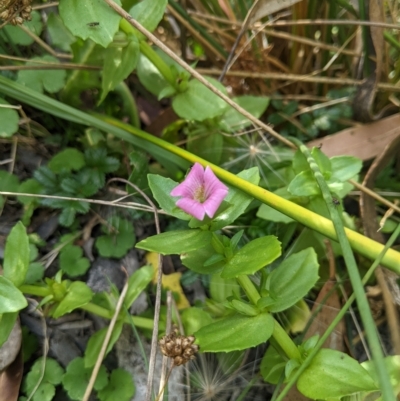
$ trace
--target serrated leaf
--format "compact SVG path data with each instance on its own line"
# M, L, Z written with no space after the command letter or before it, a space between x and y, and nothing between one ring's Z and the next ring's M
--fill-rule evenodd
M66 148L58 153L49 161L48 166L54 173L59 173L63 171L70 171L74 170L76 171L81 169L85 164L84 157L83 153L78 150L74 148Z
M222 115L226 110L228 106L225 101L219 97L197 80L193 79L189 81L186 91L177 94L172 101L172 107L178 116L187 120L203 121L209 119ZM219 90L226 94L226 90L224 86L216 80L211 78L206 77L207 80Z
M98 392L98 396L101 401L128 401L132 398L135 393L135 387L131 375L126 371L122 369L116 369L112 371L109 382L106 387Z
M268 340L272 334L274 326L274 321L273 316L267 313L262 313L253 317L245 316L238 314L224 318L202 328L194 334L196 338L196 343L200 345L202 352L227 352L246 349L256 346Z
M109 92L115 89L118 84L128 77L130 73L134 70L137 64L139 56L139 43L137 37L133 35L127 36L128 43L126 46L122 47L111 46L106 49L105 54L103 71L102 76L102 93L98 104L102 103Z
M19 117L18 113L14 108L8 107L10 104L6 101L0 97L0 119L1 123L0 128L0 137L4 138L8 138L18 131L18 127Z
M71 207L66 207L68 208L64 208L59 216L59 222L62 226L66 227L70 227L73 223L76 215L76 211L75 209Z
M90 262L87 258L82 256L83 252L82 248L74 245L69 245L64 247L60 253L59 259L60 263L60 268L67 274L71 277L76 277L82 275L86 273L90 266Z
M35 170L33 174L35 179L43 186L47 188L53 189L58 187L58 183L56 175L46 166L41 166Z
M29 246L29 241L25 226L19 221L12 229L7 237L4 255L4 262L3 266L4 270L4 277L8 279L17 287L23 284L29 265L29 255L30 251Z
M150 32L154 31L157 26L162 19L168 2L167 0L142 0L136 4L130 9L129 14Z
M133 246L136 240L133 228L132 223L116 216L113 216L108 222L108 224L102 227L103 231L107 233L97 238L95 245L100 255L104 257L115 257L119 258L125 255Z
M6 24L2 29L8 35L2 35L2 37L6 42L10 42L9 41L15 45L28 46L34 43L34 38L26 33L18 26L14 26L10 24ZM43 28L43 25L39 11L32 11L31 16L32 17L31 21L24 21L23 26L29 30L35 35L40 36ZM1 29L0 34L1 36Z
M78 401L82 400L90 379L92 371L93 370L89 368L85 368L84 363L84 358L79 357L72 360L68 365L65 373L62 379L62 383L64 388L67 392L69 397L73 400L77 400ZM94 389L98 391L105 387L108 383L108 379L107 372L104 366L105 365L101 365L94 384Z
M121 17L102 0L92 0L89 2L83 2L80 0L64 0L60 2L59 9L60 15L66 27L71 31L73 35L77 36L85 40L90 38L94 42L106 48L113 40L114 36L118 30L119 24ZM121 5L120 0L114 0L119 5ZM94 22L99 25L89 25Z
M50 63L55 63L61 65L55 57L46 55L42 57L36 57L27 62L26 65L35 66L35 69L29 70L20 70L18 73L17 83L18 82L40 93L46 92L53 93L57 92L63 88L65 84L66 72L64 69L45 70L40 68L40 64L33 62L35 61L39 61L45 64Z

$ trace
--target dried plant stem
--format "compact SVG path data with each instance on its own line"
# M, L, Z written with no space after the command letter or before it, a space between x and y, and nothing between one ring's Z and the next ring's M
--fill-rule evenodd
M115 325L124 301L128 288L128 280L126 280L123 288L117 303L115 311L113 316L111 320L104 340L91 375L89 382L84 395L81 401L88 401L96 379L107 349L108 345L110 339ZM122 267L123 271L127 276L127 273L124 267Z
M279 134L268 125L256 118L250 113L241 107L206 80L201 74L186 63L163 43L140 24L132 18L132 16L111 0L103 0L135 28L157 46L201 83L222 99L233 108L256 125L287 146L291 148L295 148L292 142Z
M146 401L151 401L152 391L152 385L154 377L155 363L158 346L158 340L159 322L161 302L162 274L162 255L158 254L158 266L157 281L156 296L154 317L154 321L151 345L151 350L149 362L149 371L147 383ZM108 183L113 182L122 182L130 186L142 195L142 196L153 209L157 234L161 233L159 221L158 211L155 205L147 195L138 187L136 185L125 179L119 178L110 179Z

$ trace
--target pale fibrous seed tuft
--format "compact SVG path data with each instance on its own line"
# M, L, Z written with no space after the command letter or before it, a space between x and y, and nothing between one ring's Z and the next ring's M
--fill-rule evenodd
M9 23L13 25L19 25L26 21L30 21L31 19L32 5L31 7L32 0L0 0L0 20Z
M162 353L166 356L172 358L175 366L180 366L195 358L195 356L199 349L198 345L194 344L195 338L194 336L186 336L178 335L178 330L175 328L173 332L169 334L162 337L159 341L160 348Z

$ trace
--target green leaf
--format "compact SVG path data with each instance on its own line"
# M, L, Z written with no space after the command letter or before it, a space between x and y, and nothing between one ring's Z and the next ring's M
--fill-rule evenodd
M132 304L140 294L147 286L151 281L154 275L154 270L152 266L143 266L129 277L128 284L128 289L124 300L124 304L128 310Z
M18 191L19 183L18 177L3 170L0 170L0 191L9 192L16 192ZM4 198L1 194L0 197L0 207L2 207L4 203Z
M150 32L154 31L157 26L162 19L168 2L167 0L143 0L134 5L130 10L129 14Z
M66 27L71 31L73 35L80 37L84 40L89 39L105 48L113 41L114 36L118 30L121 17L102 0L92 0L89 2L83 2L80 0L64 0L60 2L59 9L60 15ZM121 5L120 0L114 0L119 5ZM89 25L94 22L99 25Z
M116 86L129 76L129 75L135 68L137 64L139 56L139 43L137 37L131 34L127 38L128 43L124 46L111 46L107 48L105 52L104 63L102 78L102 94L99 103L103 102L109 92L115 89Z
M37 262L32 262L34 263L30 263L28 269L27 273L25 277L24 284L32 284L37 282L43 279L45 268L41 263Z
M126 254L133 246L136 240L132 223L127 220L120 218L117 216L112 216L109 220L107 225L103 225L102 229L106 234L97 238L95 245L99 253L103 257L113 257L120 258Z
M356 157L348 156L335 156L330 159L331 164L332 168L333 177L331 178L336 178L339 182L344 182L352 178L360 172L362 168L362 161Z
M84 365L86 368L90 368L94 366L98 357L108 329L108 327L105 327L91 336L87 344L84 359ZM106 351L106 355L109 353L121 334L124 322L118 319L115 325Z
M10 334L19 315L19 313L17 312L13 312L11 313L6 313L0 314L0 347L6 342ZM1 283L0 285L0 294L1 292Z
M88 303L93 298L93 293L91 289L83 282L78 281L74 281L68 288L65 296L56 308L53 313L53 317L56 318L60 317L67 313L69 313L74 310Z
M4 254L4 277L8 279L17 287L24 283L29 264L29 239L24 225L19 221L13 228L7 238Z
M64 69L45 70L38 68L39 64L33 61L39 61L45 64L48 63L55 63L61 66L58 60L54 57L47 55L40 57L35 57L26 63L26 65L30 65L35 67L35 69L29 70L20 70L18 73L17 83L18 82L42 94L45 90L50 93L54 93L59 91L65 86L66 72Z
M91 368L85 368L84 363L84 358L79 357L72 360L68 365L65 373L62 379L62 383L64 388L67 392L69 397L73 400L79 401L83 399L84 394L89 382L91 376L92 370ZM94 384L94 389L98 391L102 389L106 386L108 382L108 378L106 368L102 365L101 365Z
M59 258L60 264L60 268L67 274L71 277L76 277L85 274L90 266L90 262L87 258L82 256L83 255L83 251L81 247L73 245L68 245L61 250Z
M1 123L0 128L0 137L5 138L9 138L18 131L18 127L19 117L18 112L14 108L8 107L10 104L6 101L0 97L0 119Z
M200 308L196 307L189 307L191 308L184 309L181 313L181 317L182 323L184 327L186 335L191 335L195 332L199 330L203 327L209 325L213 321L211 317L207 312Z
M267 382L275 385L279 383L285 370L285 367L287 362L276 349L276 348L270 345L267 350L262 359L260 367L260 372L265 382Z
M85 151L85 157L86 165L87 167L83 170L86 172L90 172L90 178L93 183L99 188L103 187L105 183L105 174L116 171L119 167L120 163L115 157L107 156L107 150L104 148L90 148Z
M334 398L339 398L351 395L361 391L372 391L380 389L368 373L357 361L346 354L335 350L325 349L321 349L318 353L300 376L297 382L297 387L300 392L308 398L326 400Z
M98 392L98 398L102 401L128 401L132 398L135 393L135 387L131 375L126 371L122 369L116 369L112 371L108 385Z
M147 175L149 168L149 163L147 154L138 150L134 150L129 155L129 161L132 168L132 172L129 177L129 181L134 184L138 187L142 189L147 189L148 187ZM128 184L127 184L126 189L129 194L138 192Z
M311 290L319 278L318 271L319 266L316 253L313 248L308 248L286 258L270 275L269 280L270 299L274 302L268 306L268 310L274 313L282 311L297 303L301 299Z
M221 275L222 278L232 278L243 275L253 274L265 266L272 262L281 255L281 248L280 243L275 236L265 236L267 237L258 238L248 243L235 254L232 259L230 259L223 269Z
M68 53L71 51L71 44L77 40L65 26L62 20L58 14L52 12L48 14L47 21L47 29L51 38L52 42L51 42L55 47L60 49Z
M190 152L195 153L198 157L203 158L208 161L214 164L219 165L224 148L223 143L223 137L217 129L212 129L206 124L202 127L200 127L201 122L195 125L195 135L189 135L187 143L187 150Z
M160 253L164 255L171 254L180 254L192 251L203 247L211 241L212 233L209 231L205 231L195 229L191 230L179 230L163 233L155 236L149 237L136 244L136 248L143 249Z
M314 159L321 171L325 179L329 179L330 178L332 173L332 169L330 160L319 148L315 147L314 147L311 152L312 155Z
M18 26L14 26L10 24L7 24L1 29L5 31L6 35L2 35L0 29L0 37L2 37L4 41L9 42L9 41L15 45L28 46L34 43L35 39L31 36L26 33ZM29 30L35 35L40 36L43 28L43 25L39 11L32 11L31 16L32 17L31 21L24 21L23 26Z
M30 395L35 390L32 400L35 401L51 401L55 393L55 386L61 383L63 374L63 370L56 360L50 358L46 358L40 357L34 363L30 371L25 378L23 387L25 394ZM37 383L40 383L38 387L36 389ZM42 366L44 362L46 366Z
M198 81L193 79L189 81L186 91L177 94L172 101L172 107L178 116L187 120L201 121L222 115L226 110L228 106L225 101L212 92L201 83ZM225 94L226 94L226 90L224 86L216 80L211 78L205 77L208 81Z
M237 97L232 99L240 106L257 118L260 118L267 108L269 104L269 97L259 97L248 95ZM231 106L228 111L222 116L222 121L234 131L237 131L245 128L251 125L251 121L246 118L241 114L235 110Z
M42 186L37 180L33 179L29 179L27 180L22 182L19 186L16 192L23 193L36 194L40 194L42 187ZM32 204L35 205L39 203L38 198L29 196L17 196L18 203L19 202L23 204L23 205L28 206Z
M176 205L177 198L170 195L170 191L178 185L178 183L168 178L153 174L148 174L148 179L149 185L154 197L157 201L161 208L167 213L173 216L182 220L190 220L191 216L179 209Z
M290 183L287 189L292 195L301 196L309 196L320 195L321 193L320 189L314 177L313 173L309 170L298 173L295 177Z
M64 171L80 170L85 164L83 153L78 150L74 148L65 148L64 150L58 153L49 161L48 166L54 173L60 173Z
M266 313L262 313L254 317L243 316L238 314L224 318L200 329L195 333L196 341L201 347L202 352L227 352L237 350L242 350L256 346L268 340L272 334L274 326L274 320L271 314Z
M59 216L59 222L62 226L66 227L70 227L73 223L75 219L76 213L76 212L75 208L71 207L67 207L65 208L64 208Z
M254 198L246 194L239 189L228 185L229 191L225 201L233 205L223 213L215 217L212 222L210 230L212 231L216 231L234 222L237 218L243 214ZM246 170L241 171L237 176L255 185L258 185L260 179L258 167L253 167Z

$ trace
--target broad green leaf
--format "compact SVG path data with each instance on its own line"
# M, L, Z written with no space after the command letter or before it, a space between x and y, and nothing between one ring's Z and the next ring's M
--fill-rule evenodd
M269 104L269 97L259 97L248 95L237 97L232 99L240 106L257 118L260 118L267 108ZM232 131L237 131L243 129L252 124L251 121L235 110L231 106L228 111L222 116L222 121L232 129Z
M18 131L18 127L19 117L18 112L13 108L11 108L10 104L6 101L0 97L0 137L5 138L9 138Z
M27 273L25 277L24 284L32 284L42 280L43 276L44 276L45 268L41 263L37 262L32 262L34 263L30 263L28 269Z
M140 294L147 286L151 281L154 275L154 270L152 266L148 265L149 266L144 266L131 275L128 281L128 289L124 301L124 305L129 309L132 304Z
M58 14L52 12L48 14L46 26L51 38L53 46L67 52L71 52L71 44L77 40L65 26L62 20Z
M55 93L62 89L65 85L66 73L64 69L59 68L52 70L44 69L40 69L40 64L45 65L49 63L58 64L60 68L62 66L56 58L48 55L41 57L35 57L26 63L26 65L35 66L35 69L29 70L22 70L18 72L17 82L18 82L40 93L46 91L50 93ZM41 64L34 62L36 61L40 62Z
M181 312L181 317L182 323L184 327L186 335L191 335L198 330L203 327L212 323L212 318L207 312L200 308L195 307L191 307L186 309Z
M42 186L37 180L33 179L29 179L27 180L22 182L19 186L16 192L23 193L36 194L40 194L41 190L42 190ZM39 203L38 198L29 196L17 196L17 200L24 205L27 206L31 204L37 204Z
M327 180L331 177L332 171L331 163L329 158L318 148L314 147L311 152L311 153L321 172L324 178Z
M213 274L211 277L209 287L210 297L215 301L220 303L224 303L228 297L235 295L240 296L240 287L236 279L225 279L220 276L220 274Z
M274 326L274 320L271 314L266 313L262 313L254 317L245 316L238 314L224 318L202 328L195 333L196 343L199 344L202 352L226 352L247 349L258 345L268 340L272 334Z
M136 244L137 248L160 253L164 255L175 254L180 254L192 251L203 247L211 241L212 233L209 231L205 231L195 229L191 230L178 230L164 233L150 237Z
M106 48L113 40L114 36L118 30L121 17L102 0L92 0L89 2L78 0L61 0L59 7L60 15L66 27L71 31L73 35L77 36L85 40L89 38L94 42ZM114 0L119 5L121 5L120 0ZM93 23L98 23L98 25L93 25Z
M348 156L335 156L330 159L332 170L333 178L336 178L339 182L344 182L352 178L360 172L362 167L362 161L356 157Z
M84 362L84 366L87 368L92 368L95 364L103 343L108 329L108 327L104 327L104 328L98 331L90 337L85 351ZM124 322L121 320L117 320L112 333L106 352L106 356L109 353L121 334Z
M273 208L265 204L262 204L259 208L257 212L257 217L265 220L274 222L287 224L293 222L294 220Z
M25 394L30 395L35 390L32 400L35 401L51 401L55 393L55 386L61 383L63 374L63 370L56 360L49 358L45 358L41 357L36 360L31 369L25 378L23 388ZM39 386L37 388L38 382Z
M293 305L305 296L313 287L319 278L318 271L319 267L316 254L313 248L309 248L292 255L285 259L271 274L269 278L269 297L273 303L268 306L268 310L274 313L282 311Z
M233 206L226 210L226 213L216 216L211 225L210 231L216 231L232 223L240 216L241 216L253 200L254 198L246 194L239 189L235 187L228 185L229 191L225 201L229 203ZM241 171L237 176L255 185L258 185L260 178L258 167L253 167L246 170Z
M177 94L172 101L172 107L178 116L187 120L201 121L222 115L226 110L228 106L225 101L212 92L201 83L194 79L189 81L186 91ZM207 80L219 90L226 94L226 90L224 86L214 79L205 77Z
M26 33L18 26L14 26L10 24L8 24L1 28L5 31L6 35L2 35L1 30L0 31L0 37L2 37L4 41L9 42L9 41L15 45L28 46L34 43L34 38ZM34 35L40 36L43 28L42 20L39 11L32 11L31 16L32 17L31 21L26 21L23 23L24 27L31 31Z
M0 191L9 192L16 192L18 191L19 183L18 177L4 170L0 170ZM0 195L0 207L2 207L4 202L4 198L3 195Z
M19 315L19 313L17 312L13 312L11 313L4 313L0 314L0 347L6 342L10 334ZM0 293L1 291L1 283L0 285Z
M71 277L74 277L82 275L86 273L90 266L89 260L85 257L83 257L83 251L81 247L73 245L68 245L61 250L59 258L60 268L67 274Z
M102 76L102 94L99 103L103 102L109 92L115 89L116 86L129 76L129 75L135 68L137 64L139 55L139 43L137 37L133 35L129 35L126 39L128 43L124 46L111 46L106 49L105 54L103 71Z
M29 256L30 250L29 245L29 241L25 226L19 221L13 228L7 238L4 254L4 263L3 267L4 271L4 277L8 279L17 287L24 283L29 264Z
M129 14L150 32L154 31L157 26L162 19L168 2L167 0L142 0L136 4L130 9Z
M181 260L183 265L187 267L194 272L202 274L210 274L219 273L222 269L225 264L225 258L224 260L210 265L204 266L205 262L210 260L213 255L215 255L215 251L211 244L211 236L210 239L203 247L190 252L186 252L181 255Z
M191 216L180 209L176 205L177 197L172 197L170 194L173 188L174 188L179 184L169 178L163 177L159 175L152 174L148 174L148 179L149 185L154 197L157 201L161 208L167 213L173 216L182 220L190 220Z
M78 308L86 304L91 300L93 296L93 291L84 283L79 281L75 281L68 287L66 295L58 305L53 313L53 317L57 318Z
M290 183L287 189L292 195L301 196L310 196L319 195L321 192L312 172L310 170L306 170L296 175L294 179Z
M267 350L262 359L260 367L260 372L265 382L277 385L280 381L284 372L287 361L282 356L276 349L276 348L270 345Z
M135 393L135 388L132 377L128 372L122 369L116 369L112 371L109 382L103 389L98 392L98 398L102 401L128 401L132 398Z
M89 368L85 368L83 358L78 357L72 360L68 365L62 379L62 383L64 388L67 392L69 397L73 400L77 400L78 401L82 400L90 379L92 371L93 370ZM106 368L102 365L101 365L94 384L94 389L98 391L105 387L108 382L108 378Z
M103 225L102 229L106 234L97 238L95 245L101 256L106 257L115 257L119 258L123 256L132 248L135 243L136 239L134 232L132 223L130 221L120 218L117 216L112 216L109 220L107 225Z
M203 158L213 164L219 165L224 148L223 143L223 136L215 129L210 129L208 125L201 126L201 123L195 125L195 135L191 135L190 132L187 142L187 150L190 152L195 153L198 157Z
M281 255L281 248L280 243L275 236L265 236L267 237L258 238L248 243L235 254L232 259L227 262L221 273L221 278L232 278L243 275L253 274L265 266L272 262Z
M317 399L326 400L339 397L349 396L361 391L371 391L378 390L379 388L367 371L357 361L346 354L335 350L327 349L321 349L313 359L310 364L303 372L300 376L297 382L297 389L304 395L312 399Z
M65 171L80 170L85 164L84 156L82 152L74 148L66 148L58 153L49 161L48 166L54 173L59 173L65 170Z

